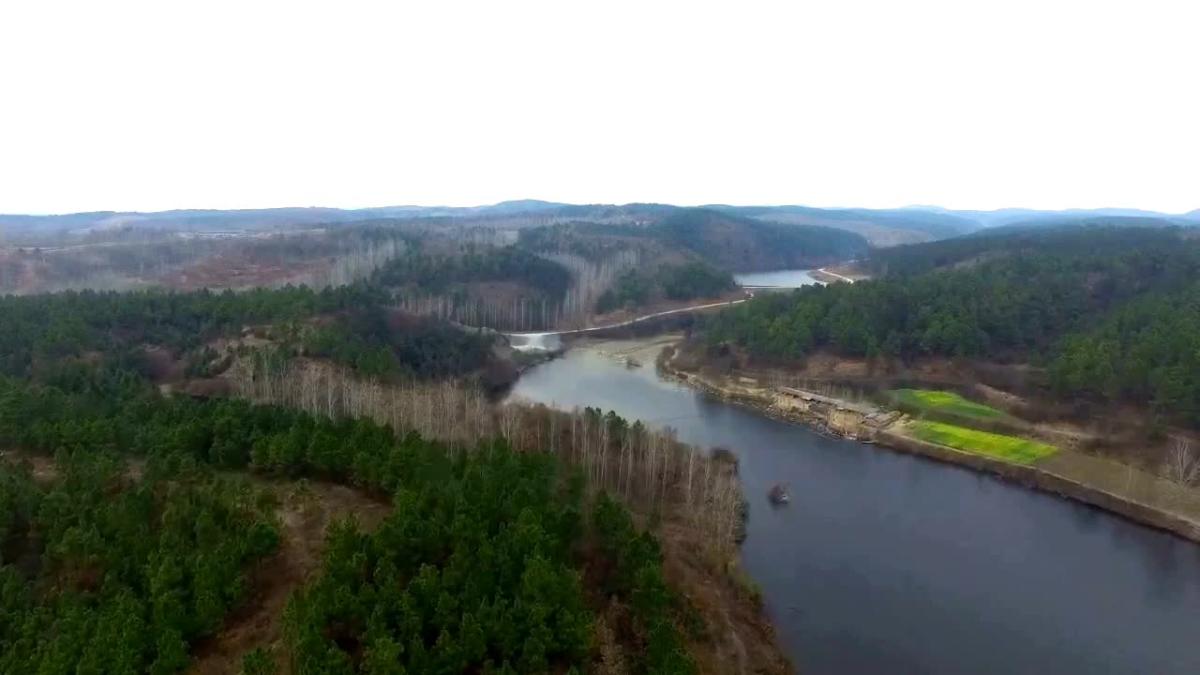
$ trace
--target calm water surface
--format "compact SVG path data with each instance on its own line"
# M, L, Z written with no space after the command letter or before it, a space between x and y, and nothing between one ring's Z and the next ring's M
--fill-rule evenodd
M787 288L792 288L821 283L811 276L808 270L779 270L777 271L740 274L733 275L736 283L742 286L761 286Z
M594 405L653 425L676 427L682 440L705 446L723 445L736 451L751 512L743 554L745 568L762 587L782 643L802 673L1190 673L1200 673L1200 547L1073 502L1020 488L980 474L859 443L826 438L807 430L704 397L691 389L659 379L650 365L634 370L592 351L578 350L526 373L512 395L565 407ZM781 481L791 484L792 504L773 510L765 496L770 486Z

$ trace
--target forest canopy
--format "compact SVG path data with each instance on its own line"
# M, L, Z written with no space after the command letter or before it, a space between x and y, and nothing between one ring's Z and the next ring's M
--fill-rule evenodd
M822 349L849 356L903 358L942 356L1031 361L1048 364L1051 385L1064 394L1151 402L1159 411L1200 426L1200 299L1200 242L1177 229L1084 229L1024 232L1009 236L969 238L905 247L878 253L874 264L889 271L881 280L805 288L790 294L764 295L720 314L706 323L705 336L711 342L733 341L759 357L800 359Z
M443 293L453 290L457 285L475 282L504 281L520 283L543 294L550 299L561 301L570 284L570 272L562 265L515 246L476 248L471 247L461 254L453 255L414 251L391 261L376 273L375 281L388 287L407 287L430 293Z
M532 250L569 252L590 259L598 259L617 250L641 243L696 259L723 270L733 272L755 271L817 266L867 255L869 248L866 239L858 234L830 227L766 222L713 209L695 208L677 208L667 211L664 216L639 225L575 223L535 228L523 231L520 236L520 244Z
M678 265L665 265L654 271L639 269L632 270L618 277L612 287L599 296L595 311L603 313L622 308L637 308L663 298L675 301L693 300L699 298L714 298L736 287L733 277L728 273L701 262L691 262Z
M358 284L324 292L293 288L236 293L90 292L0 298L0 450L0 672L69 673L85 672L174 673L187 669L197 645L214 635L253 595L252 578L279 548L281 533L271 481L306 478L344 484L391 502L392 513L374 533L347 521L331 528L319 574L293 597L284 616L286 657L298 673L586 672L598 658L596 633L601 611L622 616L614 635L632 672L695 673L683 634L686 601L666 587L656 539L635 527L624 507L585 489L581 478L545 451L515 453L504 439L488 439L474 448L455 448L363 418L329 417L238 400L164 395L155 385L146 347L204 355L215 338L244 335L249 327L267 323L274 337L270 355L286 352L348 364L360 375L404 374L442 379L483 363L492 339L430 319L399 318L387 308L391 295L375 285ZM257 649L244 662L251 672L271 672L271 656ZM591 413L597 427L642 433L618 418ZM602 596L588 591L584 577L606 589Z
M869 251L867 241L860 235L832 227L770 223L708 209L681 209L650 229L653 234L693 251L708 263L726 270L739 272L814 267L863 256Z
M74 673L81 662L98 672L176 673L188 665L191 646L221 626L224 616L246 598L249 568L275 550L279 533L257 488L243 479L223 477L227 471L248 471L263 477L319 477L391 497L392 513L372 535L348 521L331 529L320 576L293 598L284 616L289 658L299 673L464 672L583 672L596 657L593 633L600 602L629 608L620 639L636 672L693 673L695 668L681 633L686 605L663 582L661 554L653 537L639 532L621 506L601 498L592 514L579 477L560 468L556 458L543 452L515 454L502 439L484 443L470 452L457 452L412 433L401 436L369 419L321 419L303 412L236 401L163 397L148 387L108 399L0 377L0 444L38 456L54 452L57 475L40 484L25 470L0 469L0 661L4 672ZM584 574L607 589L601 599L584 592ZM603 547L590 554L583 541L598 536Z

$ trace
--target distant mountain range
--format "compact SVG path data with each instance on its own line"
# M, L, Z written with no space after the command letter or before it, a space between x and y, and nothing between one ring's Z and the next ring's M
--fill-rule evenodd
M1173 214L1137 209L1115 208L1052 210L1040 210L1017 208L1008 208L989 211L971 210L950 210L937 207L914 206L903 209L921 212L930 212L951 214L979 223L983 228L1022 222L1029 222L1043 220L1054 220L1061 221L1074 219L1127 218L1159 219L1171 221L1200 220L1200 209L1184 214Z
M517 200L476 207L418 206L393 206L358 209L344 209L319 207L230 210L176 210L157 212L98 212L57 215L0 215L0 234L83 233L104 230L131 229L203 231L262 230L347 223L386 219L395 220L440 219L469 221L505 221L505 225L516 226L575 221L632 224L655 224L686 208L663 204L579 205L533 200ZM1079 209L1052 211L1013 208L988 211L946 209L934 206L914 206L895 209L819 208L800 206L747 206L709 205L704 208L754 220L789 225L810 225L832 227L858 233L877 247L947 238L995 227L1026 227L1079 224L1200 225L1200 209L1184 214L1169 214L1133 209Z

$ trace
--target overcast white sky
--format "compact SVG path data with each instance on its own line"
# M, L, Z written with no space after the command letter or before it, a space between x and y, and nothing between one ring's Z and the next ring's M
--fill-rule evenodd
M1177 212L1200 208L1200 3L1192 1L946 0L783 2L448 2L151 1L0 2L0 213L324 205L477 204L524 197L575 202L767 203L884 207L921 203L959 208L1128 206Z

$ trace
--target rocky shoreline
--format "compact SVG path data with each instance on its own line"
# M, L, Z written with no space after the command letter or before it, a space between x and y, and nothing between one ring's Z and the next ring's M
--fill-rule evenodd
M880 445L892 450L921 456L932 460L985 472L1006 480L1106 510L1147 526L1166 531L1200 544L1200 491L1180 487L1128 466L1118 470L1129 475L1121 481L1097 479L1114 471L1101 471L1091 479L1069 461L1059 461L1054 467L1037 464L1016 464L920 440L904 433L903 415L809 392L807 405L791 405L777 392L757 387L715 381L699 373L682 369L675 362L673 348L669 347L661 352L656 365L663 374L721 399L751 408L767 416L812 427L822 432ZM1077 457L1094 465L1105 460ZM1061 450L1073 456L1083 455L1074 451Z

